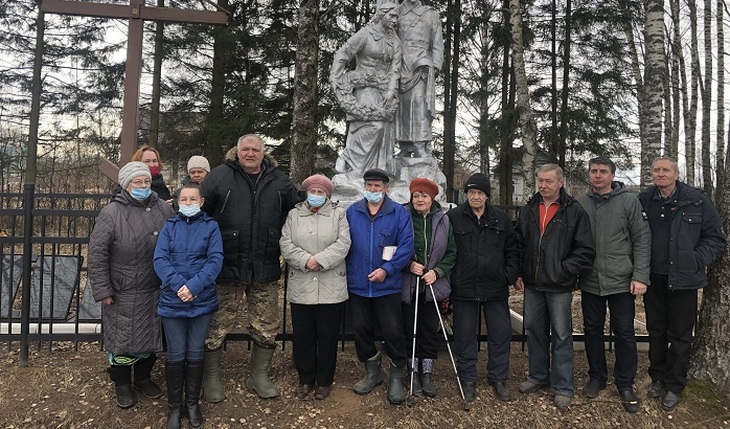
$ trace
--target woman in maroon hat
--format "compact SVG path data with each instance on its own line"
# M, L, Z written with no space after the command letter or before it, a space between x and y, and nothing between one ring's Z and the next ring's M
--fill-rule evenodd
M436 301L442 301L449 297L451 290L449 275L456 262L456 246L449 220L435 198L439 191L436 182L423 178L414 178L410 185L411 201L407 204L412 217L414 237L414 255L404 275L404 283L402 294L406 335L412 341L414 320L417 326L417 337L415 358L410 355L413 351L409 349L409 365L412 365L413 377L413 394L422 393L426 396L435 397L437 392L431 378L433 363L437 356L439 338L438 333L440 315L433 303L434 299L426 285L432 285ZM415 300L417 286L420 286L418 297L418 317L415 321Z
M330 198L333 191L333 184L326 176L316 174L302 181L302 189L307 192L307 199L294 207L289 213L283 228L280 240L281 253L289 267L288 276L287 299L291 307L293 334L293 355L299 378L296 394L297 399L305 399L311 390L315 390L314 398L318 400L324 399L329 395L335 372L338 336L344 304L348 297L345 258L350 246L350 232L345 210L333 204Z

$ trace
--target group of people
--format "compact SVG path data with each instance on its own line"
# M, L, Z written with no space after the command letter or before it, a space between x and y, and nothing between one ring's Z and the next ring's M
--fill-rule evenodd
M265 151L263 139L253 133L240 138L223 163L212 169L195 156L188 165L206 171L202 184L188 183L176 193L179 212L150 189L155 175L145 162L129 162L119 172L120 191L100 214L89 243L89 276L95 299L103 303L104 339L118 406L125 408L135 404L133 389L148 397L161 397L162 391L150 378L157 352L163 351L163 327L167 353L168 428L177 428L186 416L193 428L202 425L199 397L214 404L226 398L220 370L225 338L245 313L253 346L246 386L263 399L281 395L269 376L280 325L279 298L282 256L288 266L286 299L291 305L294 361L298 374L295 397L322 400L330 395L337 362L337 345L345 302L349 301L356 351L366 374L352 389L363 396L385 381L383 354L389 358L388 399L392 404L404 403L408 394L438 395L431 375L438 355L440 318L439 303L449 298L453 309L454 356L465 401L476 400L478 347L477 336L482 312L488 331L487 381L498 400L512 400L508 386L511 327L508 303L509 287L524 291L524 319L529 357L529 375L518 387L525 395L551 386L557 408L567 409L574 394L571 302L575 288L581 289L589 380L581 393L593 399L608 382L603 329L607 304L616 344L613 380L625 409L634 413L640 408L633 381L638 367L634 327L634 298L644 296L650 340L650 397L660 397L663 409L675 409L686 384L690 345L697 309L697 290L707 284L706 268L726 244L718 215L709 200L700 192L680 182L676 161L659 157L653 164L654 184L636 197L614 179L616 164L603 156L589 160L590 191L574 199L565 192L562 168L548 163L537 170L538 192L521 208L516 222L492 204L489 177L477 172L465 182L466 203L445 212L437 200L439 187L429 179L415 177L410 184L411 200L404 206L388 197L390 174L376 167L363 172L364 198L344 209L331 200L334 184L324 175L312 175L301 183L301 193Z

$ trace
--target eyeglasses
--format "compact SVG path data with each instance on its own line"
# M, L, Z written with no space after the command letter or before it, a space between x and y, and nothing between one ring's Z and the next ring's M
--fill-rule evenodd
M151 185L151 181L148 179L140 180L142 179L139 179L131 181L131 184L135 186L147 186Z

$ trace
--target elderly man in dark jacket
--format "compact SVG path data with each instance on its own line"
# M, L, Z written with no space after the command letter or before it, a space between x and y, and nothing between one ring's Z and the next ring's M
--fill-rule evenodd
M573 391L573 351L571 302L579 275L592 267L595 251L589 217L579 203L565 192L562 168L555 164L546 164L538 169L537 176L538 193L520 210L517 229L523 252L521 275L514 286L525 289L524 308L524 320L529 356L529 378L519 386L522 393L532 393L551 385L555 393L554 402L559 411L566 410L572 401ZM548 329L550 330L552 344L549 344Z
M679 171L676 161L670 158L661 157L654 160L652 166L653 185L640 193L639 199L648 218L652 236L651 269L651 284L644 298L650 342L649 356L650 362L649 372L652 382L648 390L648 396L654 398L662 396L662 408L667 411L674 411L681 398L681 393L686 385L693 329L697 314L697 290L707 285L706 268L726 246L726 240L718 214L710 201L702 192L679 181Z
M469 178L464 186L467 197L467 202L449 211L448 215L454 230L458 258L451 275L455 350L458 371L462 384L466 401L474 401L477 376L477 332L480 310L482 308L488 331L488 350L487 379L497 398L503 401L512 400L506 383L509 373L509 359L511 335L511 324L508 304L509 286L515 282L519 271L520 255L518 244L510 218L504 211L489 204L490 186L488 178L484 174L478 173Z
M590 217L596 248L596 257L593 269L581 276L579 283L584 324L585 346L589 367L589 380L583 390L583 395L591 399L596 398L600 390L605 389L608 375L605 352L604 328L607 304L610 311L610 325L615 337L615 362L613 374L614 382L625 410L632 413L637 413L641 405L633 387L638 358L634 327L635 309L635 298L641 297L646 292L649 281L649 265L651 250L651 233L636 195L628 192L621 182L614 181L616 166L609 158L597 157L589 161L589 179L592 189L577 198Z
M223 268L217 280L220 309L214 316L206 343L205 370L203 385L205 399L209 402L220 402L225 398L220 379L220 364L223 342L238 318L243 316L242 305L245 292L250 334L254 340L250 374L245 385L263 398L279 397L279 391L269 378L272 357L276 346L275 337L279 330L279 292L278 281L281 275L279 239L284 222L288 213L301 198L289 177L279 170L273 160L265 156L263 140L255 134L243 135L238 141L237 149L228 152L225 162L212 170L203 183L202 189L205 200L202 209L218 222L222 235L224 254Z

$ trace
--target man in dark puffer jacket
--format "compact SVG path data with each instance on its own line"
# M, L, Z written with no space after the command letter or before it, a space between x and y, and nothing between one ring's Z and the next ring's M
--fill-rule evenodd
M566 410L572 401L573 391L573 354L571 302L579 275L592 267L595 251L589 217L581 205L564 190L563 170L557 164L545 164L537 171L537 186L539 191L520 211L517 229L523 252L521 275L514 286L525 289L524 308L524 320L529 356L529 378L519 386L522 393L532 393L551 385L555 394L554 403L559 410ZM550 326L552 345L548 341L548 326ZM550 354L552 348L552 360Z
M254 340L250 374L245 385L263 398L279 397L279 391L270 381L268 375L276 345L275 338L279 330L278 281L281 275L279 242L282 227L288 213L301 198L288 176L279 170L273 160L265 155L263 139L250 133L238 139L237 150L229 151L223 164L213 169L204 180L202 188L205 201L202 209L217 221L221 231L224 255L223 268L217 280L217 287L220 309L214 316L206 342L205 371L203 389L206 402L220 402L225 398L220 379L220 364L223 342L238 318L243 316L242 301L245 293L249 318L249 332Z

